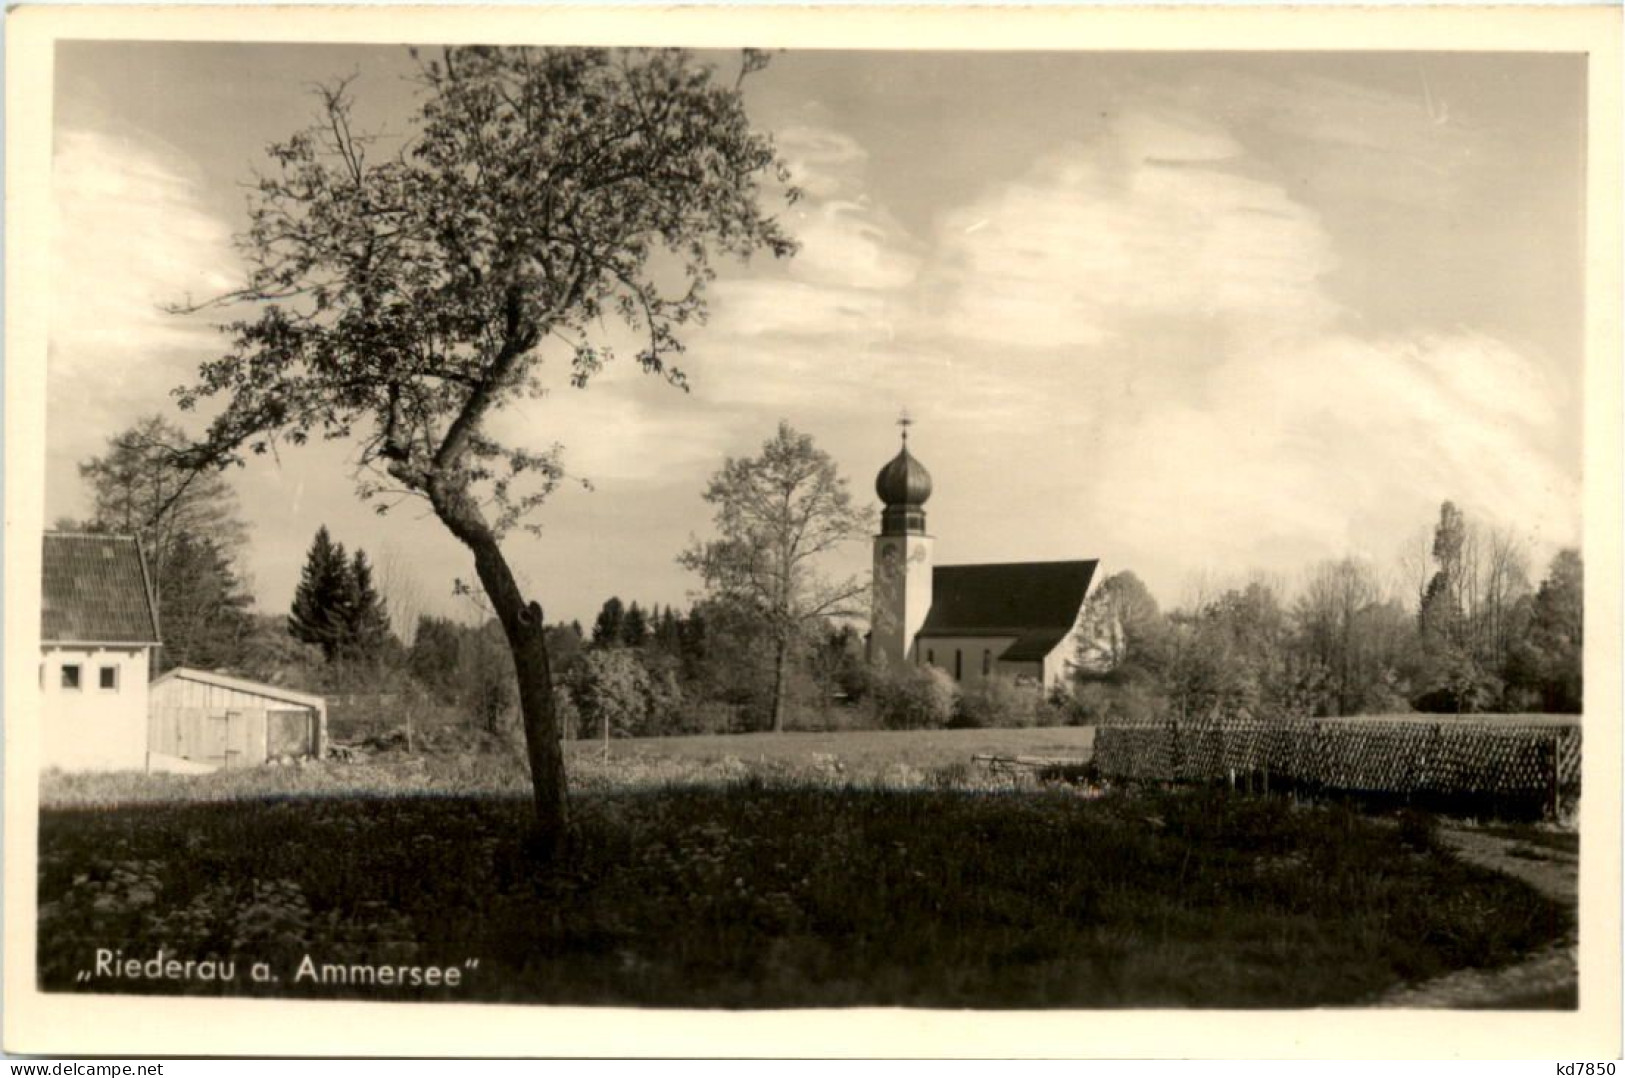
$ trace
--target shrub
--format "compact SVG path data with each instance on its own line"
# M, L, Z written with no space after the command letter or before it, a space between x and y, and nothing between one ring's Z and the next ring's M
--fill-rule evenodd
M1077 703L1070 692L1058 683L1050 689L1035 705L1035 725L1042 727L1052 726L1083 725L1082 717L1079 713Z
M1031 727L1039 724L1041 697L1036 687L1018 685L1005 678L989 678L962 690L951 725L964 728L1004 728Z
M673 732L683 734L726 734L740 732L748 728L742 705L715 700L682 698L672 712L670 724Z
M814 732L866 731L880 728L871 701L866 699L858 703L813 709L792 709L786 720L787 729Z
M553 686L553 700L556 725L566 739L574 739L582 735L582 717L571 688L566 684L555 682Z
M1080 681L1073 695L1072 720L1076 725L1103 725L1115 723L1135 725L1155 721L1166 712L1165 700L1150 686L1138 680L1091 679Z
M945 727L954 715L959 688L946 672L931 666L900 666L876 671L872 679L871 689L876 715L883 727L890 729L931 729Z
M1397 823L1400 840L1406 847L1417 852L1429 852L1437 847L1437 821L1431 813L1406 807L1397 814Z
M606 728L611 736L638 736L648 732L653 684L647 670L631 649L613 648L594 648L582 653L571 666L567 676L567 684L578 710L581 738L588 739L603 736Z

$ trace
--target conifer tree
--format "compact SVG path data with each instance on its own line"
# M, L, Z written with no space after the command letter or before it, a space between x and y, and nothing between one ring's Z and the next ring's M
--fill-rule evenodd
M378 657L387 646L391 635L391 626L386 603L374 584L372 570L364 551L358 548L349 566L347 623L343 648L353 658L366 660Z
M654 625L653 633L655 642L661 649L673 655L679 654L681 647L679 623L675 610L671 605L667 605L653 621Z
M601 647L616 647L622 642L623 628L626 614L622 600L613 596L604 602L595 621L592 632L592 644Z
M641 647L647 642L649 633L649 619L638 603L634 600L627 609L621 626L620 639L625 646L635 648Z
M172 539L160 569L164 600L159 613L163 642L158 654L159 671L181 666L210 670L238 668L244 661L252 625L249 610L251 603L227 556L213 539L182 533Z
M342 544L334 544L324 524L317 531L304 566L288 620L288 631L295 639L320 647L325 659L331 662L344 646L349 636L350 617L349 610L353 579Z

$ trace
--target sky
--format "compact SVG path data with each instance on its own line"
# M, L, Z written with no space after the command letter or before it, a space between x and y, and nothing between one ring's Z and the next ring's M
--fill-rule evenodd
M579 391L564 385L567 357L543 354L558 388L503 415L499 429L541 447L562 441L570 474L593 487L565 486L536 514L540 537L515 534L505 548L521 580L552 618L590 620L606 597L686 606L699 585L675 560L712 522L701 491L726 457L755 453L783 418L830 453L861 504L873 504L873 474L897 451L899 411L914 418L909 444L936 482L927 512L938 563L1100 558L1102 574L1131 569L1169 606L1199 581L1298 578L1318 561L1355 555L1386 565L1454 499L1472 517L1525 538L1539 574L1556 548L1580 542L1586 68L1563 54L788 52L745 84L751 120L772 135L806 197L777 211L802 247L793 260L722 264L707 325L689 331L686 395L624 362ZM230 240L245 225L246 186L266 147L312 120L311 85L353 73L361 124L402 134L415 99L406 50L380 47L73 42L57 47L46 441L47 519L82 516L89 502L76 467L140 415L159 411L196 429L169 396L223 340L205 321L163 314L162 303L229 290L243 272ZM472 616L452 581L472 578L471 559L431 516L410 505L382 518L356 498L348 444L289 448L230 475L252 533L244 562L261 610L285 611L316 527L379 563L401 611ZM867 572L870 551L860 542L829 563L831 574ZM731 80L736 56L710 55Z

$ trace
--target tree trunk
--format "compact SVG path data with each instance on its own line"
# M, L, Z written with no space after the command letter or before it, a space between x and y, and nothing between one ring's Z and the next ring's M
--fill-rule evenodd
M477 574L507 637L517 676L520 715L526 743L534 797L534 847L540 856L550 857L560 849L567 836L568 816L566 777L552 691L550 667L542 608L535 602L526 602L493 534L469 501L441 490L431 500L443 522L474 554Z
M786 683L788 661L789 643L788 639L781 639L775 644L774 679L772 710L772 729L776 734L784 731Z
M560 848L567 835L568 815L566 778L556 714L553 705L551 676L542 607L534 601L526 604L495 541L475 551L477 571L504 628L515 663L519 694L519 706L533 788L536 846L540 854L550 856Z

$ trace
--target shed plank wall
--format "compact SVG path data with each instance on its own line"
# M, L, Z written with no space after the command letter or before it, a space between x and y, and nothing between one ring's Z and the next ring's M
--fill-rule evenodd
M151 710L148 728L148 748L151 752L194 760L211 758L220 763L215 735L209 734L211 718L230 710L239 716L229 726L233 752L228 766L249 766L264 763L269 756L269 727L266 712L296 712L310 716L310 743L297 753L319 758L325 750L325 715L318 709L283 699L175 676L151 686Z
M149 727L148 751L176 757L230 767L256 766L267 760L267 725L265 710L229 709L231 718L223 723L221 717L227 709L154 706Z

